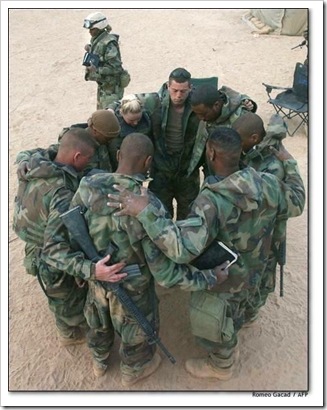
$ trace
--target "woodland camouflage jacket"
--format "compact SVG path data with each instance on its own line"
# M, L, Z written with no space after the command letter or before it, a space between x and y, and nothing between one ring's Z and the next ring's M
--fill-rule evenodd
M201 272L192 266L176 264L165 256L147 236L142 226L135 218L126 216L120 218L115 215L116 209L111 208L106 205L109 193L118 193L113 189L113 184L118 184L132 191L139 193L144 178L136 176L132 177L127 175L103 173L88 177L84 177L71 203L71 207L80 206L87 222L90 235L99 254L104 256L110 240L119 249L113 253L110 263L124 261L128 264L138 264L142 273L141 277L131 279L130 286L141 290L143 286L148 286L152 274L160 285L167 287L177 285L186 290L203 290L216 283L216 279L211 270ZM123 286L128 286L129 281L125 279ZM159 201L155 198L151 198L154 203Z
M228 246L235 249L240 255L239 259L229 270L229 279L221 285L221 292L238 292L244 288L256 288L261 275L265 268L271 247L272 234L277 220L283 220L300 215L303 211L305 200L305 193L303 183L298 171L296 160L288 160L283 162L286 175L284 184L273 175L257 172L252 168L248 167L242 170L238 171L223 179L213 176L208 177L205 181L197 198L193 203L189 216L186 220L175 223L164 215L163 210L150 203L137 217L144 227L149 236L166 255L178 263L187 263L197 256L215 239L222 241Z

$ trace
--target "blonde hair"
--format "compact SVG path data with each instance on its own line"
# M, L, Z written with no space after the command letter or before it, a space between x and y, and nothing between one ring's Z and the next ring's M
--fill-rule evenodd
M143 107L141 101L133 94L132 94L125 96L121 101L120 110L121 114L126 114L131 113L136 114L140 112L141 112Z

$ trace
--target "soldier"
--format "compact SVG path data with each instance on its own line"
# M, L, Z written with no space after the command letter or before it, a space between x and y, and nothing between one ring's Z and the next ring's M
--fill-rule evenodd
M247 165L252 167L256 170L262 172L267 172L274 175L283 182L285 178L284 161L278 159L274 152L282 147L282 139L286 138L287 128L283 119L277 114L272 115L269 122L266 131L262 120L256 113L248 112L241 116L232 124L232 128L236 130L241 137L242 143L242 149L241 160ZM245 327L248 327L256 321L259 312L259 308L265 304L269 294L275 290L276 272L278 259L280 260L284 249L286 238L286 222L284 219L276 224L272 246L266 269L262 276L259 289L251 303L246 309L245 314Z
M96 81L98 85L97 98L97 109L104 109L111 103L122 98L124 92L124 88L128 86L130 79L128 71L123 69L119 45L119 36L111 33L112 28L108 23L107 19L101 12L95 12L87 16L84 21L83 27L89 30L91 37L90 43L85 46L86 52L97 57L99 61L96 65L90 61L85 69L85 81Z
M239 168L240 157L242 148L240 135L234 130L226 127L218 127L210 134L206 147L206 158L211 175L205 180L200 192L193 204L187 220L175 223L164 216L159 204L149 203L145 188L142 195L137 195L115 186L122 193L118 195L109 194L110 201L107 206L120 207L117 216L134 215L142 224L149 236L166 255L178 263L188 263L201 252L214 240L220 240L230 248L234 248L240 254L237 262L230 267L228 279L213 292L192 292L190 315L192 331L198 341L209 353L205 359L190 359L186 361L186 370L195 377L227 380L231 378L237 362L237 334L243 323L245 308L252 300L260 285L261 276L265 270L269 256L276 220L283 220L300 215L304 209L305 195L303 183L298 171L296 162L286 150L275 153L284 162L285 184L272 174L256 172L252 167Z
M93 158L88 163L83 170L83 174L86 175L94 169L112 172L112 165L110 159L110 149L109 144L111 139L115 138L120 132L120 125L115 115L111 111L103 110L96 110L90 117L86 123L82 123L74 124L69 127L65 127L59 134L58 141L60 142L63 136L71 129L85 129L94 140L98 143ZM24 178L24 176L28 170L27 167L29 159L33 154L44 150L41 148L28 150L19 153L16 159L18 166L17 172L19 178ZM47 149L55 155L58 151L59 144L53 144Z
M19 181L18 193L15 199L15 205L13 223L13 229L22 240L26 242L25 251L24 265L28 273L37 277L41 286L47 297L50 310L54 313L56 325L61 345L65 346L85 342L84 333L87 327L83 312L86 296L87 286L83 286L84 280L95 280L114 281L126 276L122 274L114 275L126 265L122 263L109 267L105 265L109 258L104 258L96 264L86 259L83 253L72 249L68 239L66 230L61 223L60 214L68 209L70 201L79 183L78 173L82 170L93 155L96 145L94 139L84 130L76 128L68 131L63 137L57 153L53 157L53 152L39 150L30 160L27 173L24 180Z
M208 289L216 283L216 276L221 274L220 269L201 271L191 266L175 264L163 254L159 250L146 235L141 225L133 218L116 218L113 209L106 206L107 198L106 191L113 192L113 184L118 184L139 193L152 159L153 153L153 144L147 136L136 132L125 137L118 153L119 165L116 173L109 174L105 173L83 178L70 206L73 207L79 205L84 213L90 235L99 254L107 249L109 240L118 248L111 260L123 260L128 264L138 263L142 273L140 277L128 278L121 285L150 322L159 330L158 308L154 285L154 279L161 285L167 287L178 285L185 290L195 290ZM89 291L85 308L85 314L91 330L93 351L93 370L97 377L103 376L107 370L110 351L114 341L114 330L121 336L120 354L121 360L122 384L126 387L131 386L153 373L161 363L160 357L155 351L155 344L148 344L147 337L135 320L121 304L115 293L104 289L100 283L92 282L89 286ZM158 200L152 195L153 202Z
M155 152L151 172L152 181L150 182L149 187L164 204L172 216L174 215L173 204L173 199L175 199L177 208L176 212L177 219L184 219L188 213L190 203L195 199L199 191L200 181L199 168L195 167L187 177L186 173L191 157L199 122L198 118L192 111L190 102L191 84L191 75L185 68L177 68L170 73L168 82L163 85L159 93L162 99L161 118L153 122L153 137Z
M201 85L192 92L191 99L191 105L193 111L201 122L200 122L192 155L192 159L189 165L187 175L191 174L198 165L203 166L204 175L208 177L208 171L206 167L205 154L205 145L209 134L216 128L221 126L230 127L237 118L250 111L255 112L257 108L257 104L246 95L237 92L226 86L222 86L218 91L214 86L208 85Z
M122 98L121 100L109 105L108 109L112 109L117 117L121 130L118 136L109 142L110 150L110 157L112 166L114 172L117 168L118 164L117 157L117 153L124 138L131 133L141 133L150 137L152 136L152 124L149 111L145 109L140 99L133 93Z

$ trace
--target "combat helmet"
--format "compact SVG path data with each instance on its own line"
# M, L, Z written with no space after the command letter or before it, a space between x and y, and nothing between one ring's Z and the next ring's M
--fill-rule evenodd
M97 28L101 30L105 29L108 25L108 22L106 16L100 12L96 12L89 14L84 20L83 28L90 29Z

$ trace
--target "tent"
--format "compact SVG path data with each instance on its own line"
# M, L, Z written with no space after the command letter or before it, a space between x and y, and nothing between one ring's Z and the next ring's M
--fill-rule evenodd
M301 36L308 27L308 9L251 9L241 18L252 27L257 34L274 34L294 36Z

